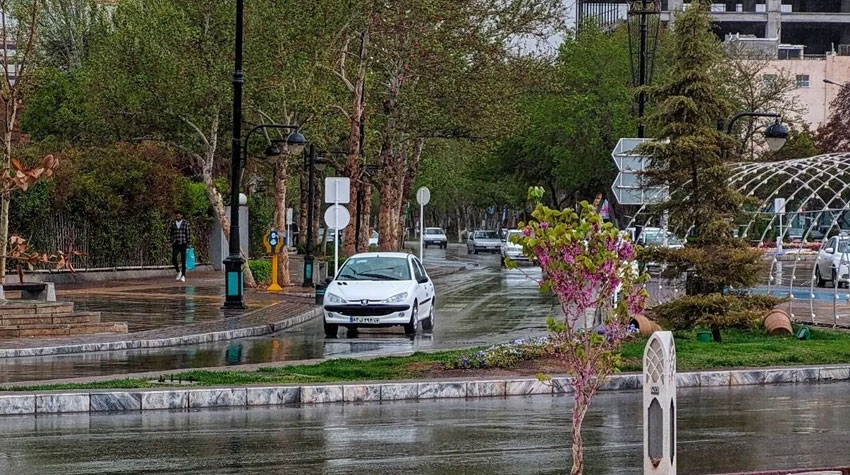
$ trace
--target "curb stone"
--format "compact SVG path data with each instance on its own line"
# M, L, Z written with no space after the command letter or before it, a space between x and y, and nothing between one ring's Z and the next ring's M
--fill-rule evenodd
M341 383L297 386L289 385L254 387L230 387L208 388L105 391L101 390L30 393L0 393L0 416L96 412L100 413L157 410L187 410L201 408L269 406L409 400L466 399L528 395L564 395L571 391L569 378L560 377L548 382L542 382L535 378L434 381L376 382L345 384ZM785 383L812 384L823 382L850 381L850 365L792 368L775 368L677 373L677 387L681 388L784 384ZM643 388L641 374L614 374L600 387L600 391L631 391Z
M93 352L161 348L166 347L207 343L260 336L275 333L315 318L321 315L321 308L317 307L311 310L278 322L251 327L231 330L194 334L168 338L78 344L33 348L0 349L0 358L11 358L62 355Z

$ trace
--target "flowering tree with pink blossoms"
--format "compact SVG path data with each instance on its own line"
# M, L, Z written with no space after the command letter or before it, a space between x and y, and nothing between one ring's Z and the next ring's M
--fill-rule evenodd
M583 474L583 443L581 433L582 424L591 401L603 380L618 369L620 344L630 335L629 325L632 316L643 313L649 296L644 285L646 277L639 274L634 264L635 248L621 232L601 218L587 202L582 202L580 214L569 208L561 211L548 208L540 203L543 193L542 188L534 187L529 190L529 198L537 202L531 222L519 224L523 235L512 237L513 242L522 246L524 254L537 262L543 272L543 279L539 282L541 290L553 293L558 299L565 318L561 322L549 317L548 324L555 351L571 380L573 398L572 421L572 475Z

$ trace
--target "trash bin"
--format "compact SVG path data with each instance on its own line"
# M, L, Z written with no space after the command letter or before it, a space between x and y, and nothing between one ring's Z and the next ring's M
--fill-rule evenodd
M327 284L317 284L315 288L315 303L318 305L322 305L327 286Z

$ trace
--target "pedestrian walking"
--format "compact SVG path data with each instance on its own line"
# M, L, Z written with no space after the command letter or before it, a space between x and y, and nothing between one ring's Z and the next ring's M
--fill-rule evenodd
M184 218L182 212L176 211L174 215L174 219L169 228L169 236L172 246L172 263L177 274L176 280L185 282L186 271L187 251L190 239L190 225ZM178 265L178 255L180 258L180 265Z

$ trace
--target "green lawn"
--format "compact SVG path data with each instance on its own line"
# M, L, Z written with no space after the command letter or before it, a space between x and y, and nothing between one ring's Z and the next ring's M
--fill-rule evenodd
M812 340L800 341L793 337L770 337L759 331L725 331L722 343L699 343L694 332L676 332L677 366L680 371L728 368L850 363L850 333L812 329ZM355 359L335 359L312 365L299 365L264 368L252 371L188 371L175 376L175 382L180 379L202 386L212 386L333 382L379 380L394 380L414 378L435 367L435 363L446 362L458 355L476 351L476 349L423 353L400 357L383 357L365 360ZM122 379L104 382L3 388L9 391L111 389L138 389L164 386L146 380L132 379ZM645 338L626 344L622 351L623 361L622 371L640 371Z
M724 331L722 343L705 343L697 341L695 332L676 332L677 369L681 371L701 370L725 368L850 363L850 333L811 328L812 339L805 341L798 340L792 336L769 336L759 331ZM622 371L640 371L645 339L625 345L622 352L624 363Z

